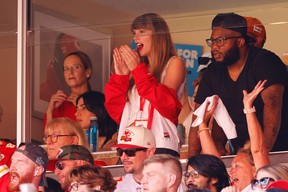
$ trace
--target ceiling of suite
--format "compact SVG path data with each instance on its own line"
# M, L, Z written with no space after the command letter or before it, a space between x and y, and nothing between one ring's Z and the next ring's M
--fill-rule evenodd
M215 10L232 8L233 9L243 7L256 6L260 4L262 5L276 3L287 3L287 0L211 0L153 0L90 0L96 3L109 6L131 14L136 15L143 13L150 12L155 12L161 15L169 15L204 11L211 10Z
M287 0L211 0L137 0L48 0L50 1L42 0L31 0L32 4L42 8L42 9L56 12L64 17L72 18L81 22L86 23L88 17L93 19L95 23L91 23L96 25L96 21L103 23L113 24L118 22L129 21L139 15L148 12L155 12L163 16L174 15L190 15L197 12L226 9L236 10L240 11L249 7L254 7L260 4L264 5L268 4L287 3ZM0 32L9 32L17 30L17 0L10 0L8 1L2 2L2 6L0 6ZM97 18L101 17L101 19Z
M287 5L287 0L209 0L48 0L31 0L33 7L44 12L51 12L55 15L73 22L88 26L89 25L106 25L109 27L126 23L130 23L133 18L144 13L151 12L156 12L165 18L170 17L175 17L183 15L187 16L191 16L202 11L204 14L209 11L214 14L221 10L229 10L237 12L252 9L257 9L257 5L261 4L262 6L271 4L276 5L278 2L281 6L283 4ZM17 30L17 0L10 0L1 3L0 10L0 40L13 38L15 39L15 33Z

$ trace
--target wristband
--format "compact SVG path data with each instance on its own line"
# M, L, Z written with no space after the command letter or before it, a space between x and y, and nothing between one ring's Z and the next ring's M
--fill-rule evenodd
M208 130L210 133L210 128L204 128L202 129L197 131L198 134L203 131Z
M249 109L245 109L245 107L243 110L244 114L247 114L256 112L255 106L253 106L253 107Z

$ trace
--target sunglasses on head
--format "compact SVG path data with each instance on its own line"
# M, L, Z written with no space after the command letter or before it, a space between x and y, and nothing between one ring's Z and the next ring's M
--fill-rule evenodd
M148 149L146 148L137 148L133 149L135 148L129 149L125 149L117 148L117 154L120 158L123 154L124 151L125 153L128 157L133 157L135 156L137 151L145 151Z
M251 183L251 187L254 191L256 187L258 185L260 185L261 189L266 189L270 181L275 181L275 179L269 177L265 177L263 178L259 179L261 180L254 179Z
M55 169L62 170L64 169L64 163L60 161L57 161L55 164Z

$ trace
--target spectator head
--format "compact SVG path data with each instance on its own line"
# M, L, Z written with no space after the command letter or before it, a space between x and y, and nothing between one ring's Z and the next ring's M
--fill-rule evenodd
M135 34L135 30L143 29L152 31L151 42L150 48L147 48L151 50L151 54L155 57L153 61L149 61L149 62L153 63L157 63L157 65L153 72L153 74L157 79L160 83L161 79L161 75L167 63L171 56L176 55L176 51L173 43L169 28L165 20L159 15L155 13L147 13L137 17L132 23L130 28L133 35L134 34ZM143 46L143 44L137 44L138 42L138 36L134 35L134 40L137 45L138 50L140 54L141 57L141 51L140 51ZM147 57L143 58L145 63L149 63L148 62L148 60ZM163 50L161 51L158 50Z
M251 17L245 17L247 24L247 34L250 38L249 43L249 45L255 46L260 48L264 48L263 47L266 41L266 31L264 26L257 18Z
M241 50L247 49L247 45L250 38L247 35L247 24L245 18L237 14L233 13L220 13L213 18L212 25L212 31L210 39L206 39L207 45L211 47L211 51L213 58L215 62L225 66L229 66L233 64L238 61L243 54L241 54Z
M153 191L164 191L168 192L177 191L182 179L182 169L180 161L177 158L167 154L155 154L144 161L143 176L141 183L143 187L144 191L152 192Z
M88 149L80 145L68 145L61 147L58 154L56 158L58 159L58 160L55 165L55 173L61 185L62 189L67 190L70 185L69 179L69 175L72 169L76 168L75 167L89 164L94 165L94 160L92 155L88 150Z
M84 132L81 126L76 122L70 119L65 117L60 117L62 118L53 118L45 130L43 138L44 141L47 145L47 149L48 155L50 159L55 159L57 155L60 148L66 145L81 145L87 148L88 148L87 140L86 140Z
M87 84L88 88L88 90L91 90L91 87L89 83L89 80L92 75L93 71L92 63L89 57L86 53L79 51L75 51L77 52L72 52L67 55L64 60L63 66L64 78L67 85L67 86L71 88L77 85L82 84ZM72 80L71 78L71 74L72 72L74 78Z
M256 169L254 163L254 162L250 149L250 145L245 144L243 148L240 148L237 152L236 156L233 158L231 168L229 172L230 176L231 179L235 187L241 191L242 190L251 183L254 178L256 175Z
M239 33L239 35L240 35L247 40L247 39L251 39L247 36L247 23L245 18L237 14L233 13L218 13L214 18L212 22L212 29L222 28L234 31Z
M220 191L225 187L230 185L229 178L226 168L222 160L215 156L206 154L201 154L189 158L187 164L186 171L184 174L185 179L185 183L190 190L195 189L208 189L212 191Z
M143 167L143 163L145 159L154 154L156 149L156 145L153 133L148 129L141 126L133 126L126 128L118 140L118 144L111 147L117 149L117 155L120 157L124 167L125 172L128 173L141 174Z
M90 124L90 117L97 117L97 120L99 128L99 135L100 137L104 136L109 139L118 131L118 126L111 118L106 110L105 105L104 107L105 98L104 94L100 92L94 91L89 91L79 96L76 101L76 114L75 114L77 122L80 124L83 129L88 129Z
M24 183L32 183L37 190L41 182L41 185L47 186L47 183L45 175L46 170L48 163L48 157L46 152L43 148L38 145L32 143L28 143L16 149L12 157L12 162L10 168L10 182L8 186L10 191L20 191L19 186Z
M82 191L93 190L102 190L106 192L113 192L116 188L117 182L114 180L112 175L108 169L99 166L85 165L83 166L77 167L71 171L69 176L69 180L71 184L70 187L71 191Z
M251 184L252 185L252 189L254 189L258 191L264 191L267 189L268 185L274 183L275 181L282 180L288 180L288 167L284 165L280 164L269 164L258 169L256 173L256 179L253 180Z

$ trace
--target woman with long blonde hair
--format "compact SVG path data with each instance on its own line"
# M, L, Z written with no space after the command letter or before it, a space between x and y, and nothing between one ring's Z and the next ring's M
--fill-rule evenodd
M181 108L179 100L183 94L185 83L185 65L183 60L177 56L167 24L164 19L157 14L153 13L147 13L136 18L131 25L131 30L138 50L132 50L127 44L114 49L113 57L114 63L114 73L105 87L105 96L106 100L105 105L110 115L116 122L120 124L119 132L119 136L123 135L124 129L131 125L140 125L150 129L153 133L156 140L156 153L167 153L175 156L179 156L181 144L177 128L178 118Z

